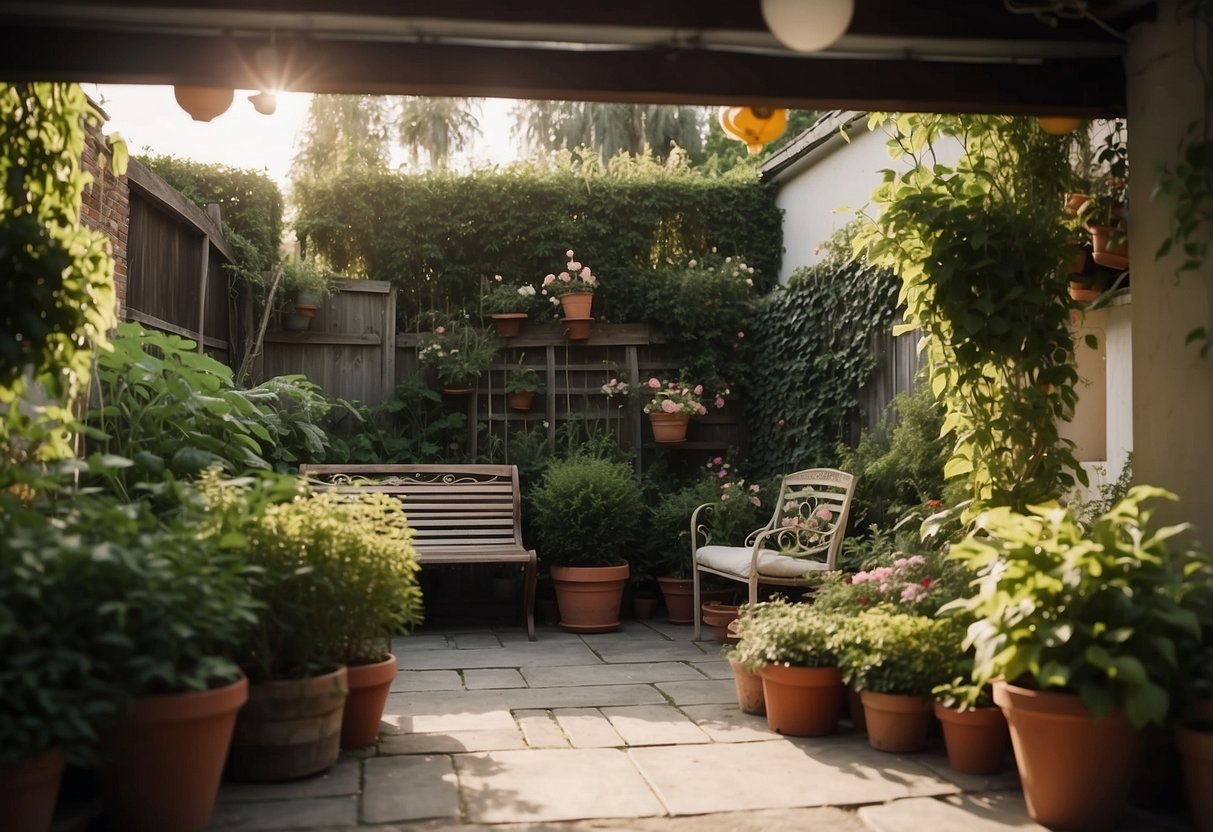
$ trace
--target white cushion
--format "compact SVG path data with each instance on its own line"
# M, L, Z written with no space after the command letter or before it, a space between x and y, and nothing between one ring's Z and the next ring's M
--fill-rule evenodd
M696 563L708 568L736 576L741 579L748 580L750 576L752 556L752 548L714 545L700 547L695 553ZM758 575L782 578L800 578L810 571L824 571L828 568L825 562L785 556L773 550L764 550L758 555Z

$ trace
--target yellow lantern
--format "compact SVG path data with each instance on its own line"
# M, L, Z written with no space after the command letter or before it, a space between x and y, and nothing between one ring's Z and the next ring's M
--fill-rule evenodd
M764 144L777 138L785 132L787 125L787 109L759 106L757 107L742 107L722 108L719 116L720 124L726 135L745 143L750 154L754 155L761 151Z
M196 121L208 122L227 111L234 98L234 90L195 86L176 85L174 89L174 95L179 105Z
M1063 135L1071 132L1079 127L1082 122L1082 118L1066 117L1038 117L1038 121L1043 131L1052 135Z

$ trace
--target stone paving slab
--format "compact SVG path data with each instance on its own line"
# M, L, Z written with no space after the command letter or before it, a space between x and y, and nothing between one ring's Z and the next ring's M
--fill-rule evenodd
M670 698L678 706L691 705L736 703L737 695L734 682L731 678L727 680L710 680L663 682L656 684L657 689Z
M494 669L472 669L464 672L464 685L469 690L516 688L526 687L527 683L516 669L509 668L498 668Z
M564 687L442 692L389 695L384 715L400 716L474 714L504 709L519 710L547 709L569 707L594 707L637 704L662 704L667 701L652 685L618 684L614 685L588 685L576 687ZM453 728L450 730L475 730L467 728Z
M507 729L441 733L422 733L388 734L382 736L378 750L380 755L411 754L446 754L464 752L475 752L526 748L527 744L516 724Z
M271 800L297 800L358 794L360 787L360 760L352 758L340 759L330 770L320 775L284 783L242 783L222 782L218 795L219 803Z
M226 803L217 805L209 829L225 832L268 832L272 830L299 829L345 828L357 823L358 800L357 796L343 796L290 800L274 800L244 803Z
M826 738L807 745L784 739L763 742L636 748L627 752L672 814L696 814L766 808L782 808L871 803L906 797L955 793L958 787L939 780L932 772L906 758L875 751L850 739Z
M502 643L496 634L492 632L473 632L471 633L457 633L448 635L448 639L454 642L455 648L461 650L502 648Z
M575 748L598 748L621 747L628 745L604 714L597 708L554 709L553 715L561 727L570 744Z
M523 668L521 672L531 688L590 685L631 684L648 684L659 681L701 680L702 676L687 663L672 661L668 662L650 662L638 664L597 664L584 666Z
M400 670L397 674L390 688L390 692L415 692L453 690L463 690L463 685L459 673L454 670L412 671Z
M364 791L362 803L361 818L364 822L378 823L436 818L458 819L460 812L458 785L451 757L443 755L407 756L379 757L367 760L364 765Z
M681 708L682 712L715 742L729 743L762 741L774 739L778 736L768 729L765 716L742 713L735 701L734 702L729 704L712 704L685 706Z
M697 661L707 659L707 654L696 644L689 642L662 642L645 641L632 644L603 645L597 646L591 643L595 653L606 663L639 663L673 661Z
M485 707L471 708L455 706L445 709L431 707L432 712L405 714L393 713L390 704L382 718L381 731L387 734L432 733L453 734L476 731L507 731L515 729L515 724L509 710L500 707L492 708ZM389 701L397 695L389 695ZM384 732L384 722L388 726Z
M903 799L880 805L859 808L857 815L867 828L876 832L920 832L925 829L935 832L1049 832L1046 828L1030 821L1021 793L999 793L995 794L964 795L946 799L918 798Z
M1013 754L1009 751L1004 759L1001 771L993 775L977 775L965 774L952 769L948 763L942 738L934 738L929 744L927 753L914 755L914 759L944 779L957 785L963 792L993 792L1011 789L1019 790L1021 786Z
M450 646L445 633L419 633L406 636L400 636L392 638L392 652L398 656L401 652L431 649L448 649Z
M406 651L396 654L401 669L414 670L463 670L476 668L525 667L580 665L599 663L599 658L579 639L573 641L550 644L523 641L505 648L465 650L434 650Z
M652 618L645 625L658 633L672 640L690 642L693 638L693 624L674 624L669 622L665 616Z
M508 751L454 756L463 795L467 820L476 823L506 823L571 820L595 818L636 818L664 814L664 809L624 752L616 749L583 749Z
M709 737L677 709L668 705L626 706L624 707L604 708L600 711L629 746L692 744L710 742Z
M711 679L725 679L732 680L733 678L731 667L727 661L722 659L706 661L694 661L689 664L705 676Z
M515 712L515 716L529 747L534 748L566 748L570 746L559 725L546 710L527 710Z

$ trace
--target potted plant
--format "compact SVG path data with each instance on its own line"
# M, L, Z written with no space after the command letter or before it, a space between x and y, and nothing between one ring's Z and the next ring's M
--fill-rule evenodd
M589 324L593 321L591 312L593 293L598 285L597 277L591 273L590 268L575 259L574 251L570 249L565 253L568 258L566 269L556 274L550 273L543 278L541 293L553 303L561 305L563 312L563 321L568 328L576 327L579 336L573 340L588 338Z
M643 406L644 412L649 415L655 442L663 444L673 444L685 441L690 416L705 415L707 411L701 400L704 390L703 385L693 385L683 382L664 381L653 377L648 380L647 387L653 398Z
M741 640L729 657L747 671L755 672L761 677L768 727L777 733L794 736L822 736L835 732L841 710L843 689L834 642L838 621L804 604L791 604L781 599L749 606L746 615L738 619L737 632Z
M977 775L991 775L1000 771L1010 740L1006 720L1002 712L994 703L990 686L974 686L966 675L934 689L934 712L942 726L949 764L955 771Z
M208 471L200 482L214 535L242 546L248 560L258 571L251 583L254 596L265 610L240 646L239 661L250 681L249 700L239 715L228 761L227 776L233 780L266 782L293 779L322 771L336 762L340 749L342 716L347 690L347 671L338 661L347 646L346 603L349 594L343 548L356 544L360 533L342 507L342 495L334 493L311 494L297 478L267 474L252 480L221 481L214 471Z
M501 275L495 275L482 297L482 310L490 315L500 337L511 338L519 334L522 324L529 316L529 310L533 306L536 295L536 288L529 283L518 286L505 283Z
M1213 581L1209 574L1192 576L1193 582L1204 588L1202 592L1194 593L1197 603L1187 605L1198 612L1202 619L1203 647L1187 665L1183 692L1186 696L1181 718L1175 726L1175 741L1181 758L1186 800L1191 818L1197 830L1213 828L1213 599L1208 598Z
M345 495L331 510L342 517L347 529L336 553L341 561L341 579L337 586L343 597L340 605L342 609L339 660L347 669L348 694L342 715L341 747L358 748L372 744L377 737L384 706L397 670L396 657L390 652L390 638L421 621L421 594L416 578L418 567L409 527L400 501L386 494L359 492Z
M312 260L288 260L282 266L283 289L290 305L283 320L284 329L297 331L306 330L309 326L323 300L330 292L328 273Z
M924 747L931 709L930 698L933 688L956 677L963 632L954 621L894 612L881 606L851 618L843 619L836 644L843 677L860 692L870 746L878 750L899 753L919 751Z
M1170 697L1181 677L1180 657L1195 654L1202 636L1199 616L1186 603L1199 585L1186 577L1209 569L1209 557L1168 543L1186 527L1150 528L1149 500L1174 497L1161 489L1140 485L1091 524L1089 533L1063 508L1055 504L1035 507L1026 515L1001 506L980 514L975 532L951 550L976 576L974 596L952 604L975 617L967 636L975 651L974 684L994 683L994 699L1006 715L1030 816L1040 824L1078 829L1109 828L1121 813L1140 744L1140 727L1165 723L1174 708Z
M1127 269L1129 252L1126 234L1128 187L1128 153L1125 121L1115 120L1095 158L1104 175L1097 182L1093 195L1077 209L1078 220L1085 226L1092 238L1092 259L1099 265L1118 270Z
M714 480L704 479L697 483L679 490L663 491L653 495L650 503L653 507L648 516L649 533L645 537L646 555L652 561L656 579L663 597L669 623L693 625L696 612L694 608L690 535L690 519L697 506L717 499L718 491ZM701 592L704 598L716 600L732 600L732 589L725 592Z
M524 363L525 353L519 357L518 363L507 371L504 383L504 388L507 395L510 409L520 412L530 412L535 394L543 391L543 382L538 372L532 367L528 366Z
M497 349L493 342L480 331L463 322L455 322L447 326L438 326L431 332L418 339L418 360L421 365L432 370L444 392L450 395L465 395L473 392L477 380L494 359Z
M586 633L605 632L617 629L624 586L629 574L628 555L632 552L644 508L640 489L629 464L584 456L575 456L551 463L531 497L541 558L549 565L556 592L562 628L570 632Z

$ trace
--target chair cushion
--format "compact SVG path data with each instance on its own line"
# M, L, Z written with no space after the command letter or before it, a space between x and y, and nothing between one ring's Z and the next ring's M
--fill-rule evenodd
M734 575L743 580L748 580L750 576L752 552L751 547L737 547L714 545L700 547L695 553L696 563L721 572ZM785 556L773 550L764 550L759 554L758 565L759 576L767 576L780 578L800 578L810 571L824 571L828 568L825 562Z

